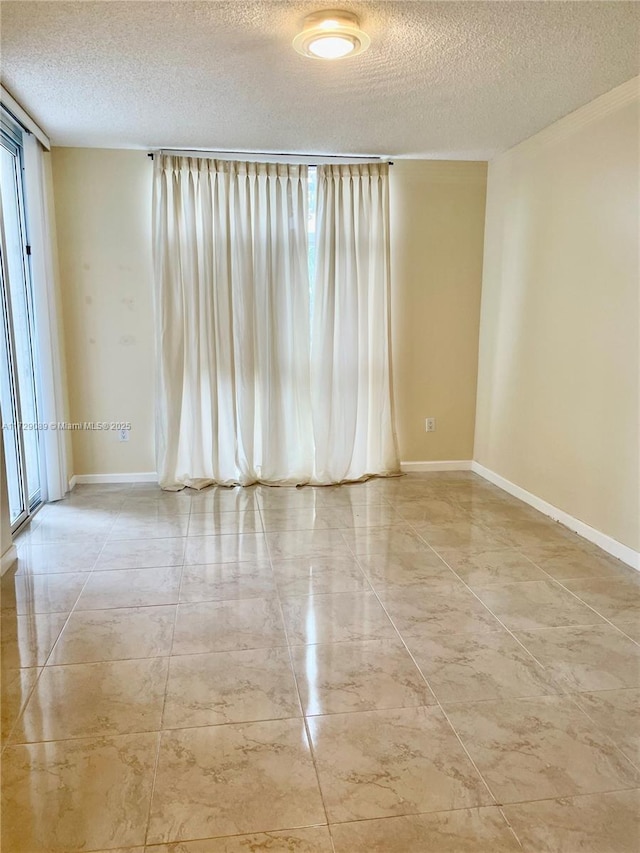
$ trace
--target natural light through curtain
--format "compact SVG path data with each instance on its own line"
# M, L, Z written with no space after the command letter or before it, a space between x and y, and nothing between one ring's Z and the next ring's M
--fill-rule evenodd
M317 174L316 271L312 310L312 396L315 448L315 479L322 483L356 480L366 476L396 474L399 469L393 423L390 366L388 163L319 166Z
M306 166L252 163L157 155L155 169L154 227L159 361L157 448L159 482L164 488L199 487L209 482L297 484L312 478L313 448L309 377L309 301L306 226Z
M307 166L284 164L248 163L156 154L154 189L154 244L159 360L157 455L159 479L163 488L200 487L209 483L325 484L399 472L392 425L389 356L388 188L386 166L318 168L318 205L309 206Z

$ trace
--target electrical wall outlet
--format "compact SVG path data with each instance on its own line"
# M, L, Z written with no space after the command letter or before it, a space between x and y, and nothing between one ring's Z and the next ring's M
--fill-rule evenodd
M435 431L436 427L436 420L433 416L425 419L425 431L430 432Z
M128 442L129 440L129 436L130 430L125 428L123 428L118 431L118 440L121 442Z

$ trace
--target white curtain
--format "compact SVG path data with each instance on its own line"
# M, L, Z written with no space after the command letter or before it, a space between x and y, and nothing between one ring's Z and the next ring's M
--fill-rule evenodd
M52 204L50 195L47 191L47 179L44 150L34 135L24 133L25 206L31 251L31 262L36 334L39 357L39 422L56 423L65 421L66 403L63 369L63 355L56 288ZM42 443L44 466L43 475L45 498L50 501L60 500L68 490L66 447L66 433L61 430L41 430L38 437Z
M156 154L154 169L154 249L159 356L157 431L157 460L159 480L163 488L199 487L210 482L247 484L258 481L276 484L308 483L313 475L313 432L310 398L310 323L306 219L307 167L298 165L237 162Z
M372 475L390 475L400 472L393 423L390 361L388 164L361 164L355 165L326 165L318 168L316 237L317 241L317 263L313 302L312 351L312 396L315 444L315 480L320 483L356 480Z

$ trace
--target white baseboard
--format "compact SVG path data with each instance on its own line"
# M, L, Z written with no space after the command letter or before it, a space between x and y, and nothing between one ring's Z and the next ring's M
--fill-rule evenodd
M4 575L13 565L17 559L17 548L13 543L1 557L0 570L0 575Z
M69 483L70 490L74 488L76 484L108 484L131 483L156 483L158 479L156 472L145 472L141 473L125 473L103 474L79 474L72 477Z
M472 471L510 494L526 503L545 515L560 523L634 569L640 570L640 553L625 545L604 533L594 528L529 492L479 463L474 460L471 466Z
M466 471L471 470L471 460L447 460L441 461L401 461L400 465L402 473L417 473L435 471Z

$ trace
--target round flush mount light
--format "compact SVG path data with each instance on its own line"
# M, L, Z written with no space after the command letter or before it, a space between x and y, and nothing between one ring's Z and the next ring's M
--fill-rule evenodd
M305 18L303 29L296 37L293 42L295 50L305 56L318 59L333 60L356 55L369 48L370 42L368 35L359 28L359 21L356 15L345 11L329 10L311 14Z

